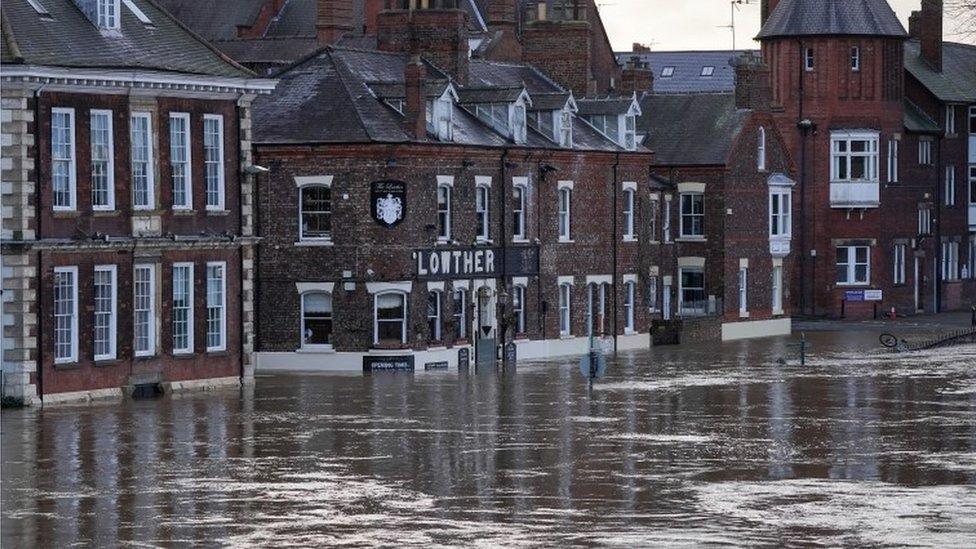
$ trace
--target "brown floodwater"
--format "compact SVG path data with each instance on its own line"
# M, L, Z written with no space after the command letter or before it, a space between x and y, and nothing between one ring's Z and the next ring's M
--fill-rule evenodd
M626 353L610 361L606 377L589 386L573 359L521 365L514 371L357 375L305 375L260 377L255 388L152 400L2 412L0 443L2 515L0 543L4 548L90 546L465 546L781 546L786 545L976 547L976 345L899 356L879 352L874 334L811 334L812 352L802 368L783 339Z

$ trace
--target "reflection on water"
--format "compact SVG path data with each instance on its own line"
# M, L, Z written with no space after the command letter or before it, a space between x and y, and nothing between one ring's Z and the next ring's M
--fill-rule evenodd
M9 547L218 544L231 546L506 545L632 545L772 544L976 546L976 346L906 356L870 354L856 337L818 334L807 367L775 360L789 353L784 341L749 342L702 349L659 349L612 360L607 377L588 388L573 361L520 365L518 371L261 378L256 389L114 404L3 412L2 419L2 546Z

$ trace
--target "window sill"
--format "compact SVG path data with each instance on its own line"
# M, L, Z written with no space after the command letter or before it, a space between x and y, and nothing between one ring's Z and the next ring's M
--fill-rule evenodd
M475 241L475 245L491 245L494 243L492 239L477 237Z
M447 348L444 344L440 342L435 342L439 344L437 345L439 346L429 346L426 350L430 352L433 351L445 351L448 349Z
M158 215L162 212L160 212L154 208L138 208L134 207L132 210L132 216L147 216Z
M747 311L740 311L739 314L739 318L742 319L746 319L750 318L750 313Z
M637 333L635 330L631 329L625 328L623 334L624 335L636 335Z
M466 338L458 338L453 342L452 346L455 347L462 347L469 346L470 344L469 340Z
M134 356L134 361L144 361L153 360L159 357L154 353L152 354L138 354Z
M404 343L384 343L374 343L370 350L379 351L394 351L409 350L412 348L410 346Z
M573 339L575 338L575 336L571 334L560 334L559 338L562 340Z
M301 240L295 242L294 245L298 247L326 247L333 246L334 242L331 240Z
M630 242L630 243L634 242L638 242L638 238L635 236L625 235L622 240L624 242Z
M301 347L295 351L296 353L309 354L332 354L336 353L336 352L332 345L307 345Z
M869 287L871 283L865 282L863 283L836 283L835 286L840 288L863 287Z
M113 366L122 363L117 357L105 357L103 358L94 358L94 366L99 367Z
M82 214L77 210L53 210L53 218L71 218L78 217Z
M117 216L121 214L121 212L117 210L93 210L92 214L94 218L95 217L113 217Z
M451 240L450 238L438 237L436 241L435 240L435 245L439 245L441 246L446 245L450 245L451 244Z
M207 208L206 211L206 215L211 216L228 216L230 213L230 211L225 209L211 209Z
M512 238L512 243L517 244L526 244L530 243L530 239L522 237Z
M54 362L54 368L57 370L68 370L80 368L80 364L76 358L71 360L57 361Z
M206 356L211 357L224 357L229 356L230 353L225 349L216 349L210 350L209 348L206 352Z
M774 316L781 316L785 315L785 314L784 310L780 309L774 309L771 314Z
M186 360L195 358L195 355L193 351L180 351L172 353L173 358L177 360Z
M575 240L568 238L559 237L558 243L575 243Z
M197 212L190 208L173 208L173 215L178 216L193 216Z
M703 236L683 236L676 239L675 241L679 243L697 243L701 242L702 243L707 242L707 238Z

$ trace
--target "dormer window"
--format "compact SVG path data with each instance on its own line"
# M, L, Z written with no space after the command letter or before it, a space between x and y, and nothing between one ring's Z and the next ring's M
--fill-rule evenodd
M512 110L512 139L518 144L523 144L526 140L526 109L524 105L520 104L514 104Z
M97 23L99 28L105 30L118 30L120 27L120 0L97 0Z
M628 150L636 150L636 118L634 114L629 114L624 117L625 121L624 129L623 146Z
M559 113L560 126L559 130L560 136L560 146L566 148L573 148L573 137L572 114L569 110L564 110Z
M443 141L453 141L453 104L449 92L445 92L441 97L427 101L427 127L428 133L437 136L438 140Z

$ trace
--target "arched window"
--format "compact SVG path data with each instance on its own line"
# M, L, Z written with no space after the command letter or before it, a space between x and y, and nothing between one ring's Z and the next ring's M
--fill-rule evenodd
M427 308L426 313L428 325L428 340L432 342L438 342L442 340L442 318L441 314L442 304L442 296L440 291L436 290L431 290L428 294Z
M406 295L400 292L386 292L375 295L374 314L374 344L394 344L401 345L406 343L407 314Z
M331 236L331 213L332 208L331 197L331 188L323 185L309 185L300 188L300 240L329 240Z
M766 132L764 127L759 127L758 134L757 166L759 170L766 170Z
M332 342L331 336L333 329L333 310L332 295L326 292L309 292L301 295L302 341L302 347L330 346Z

